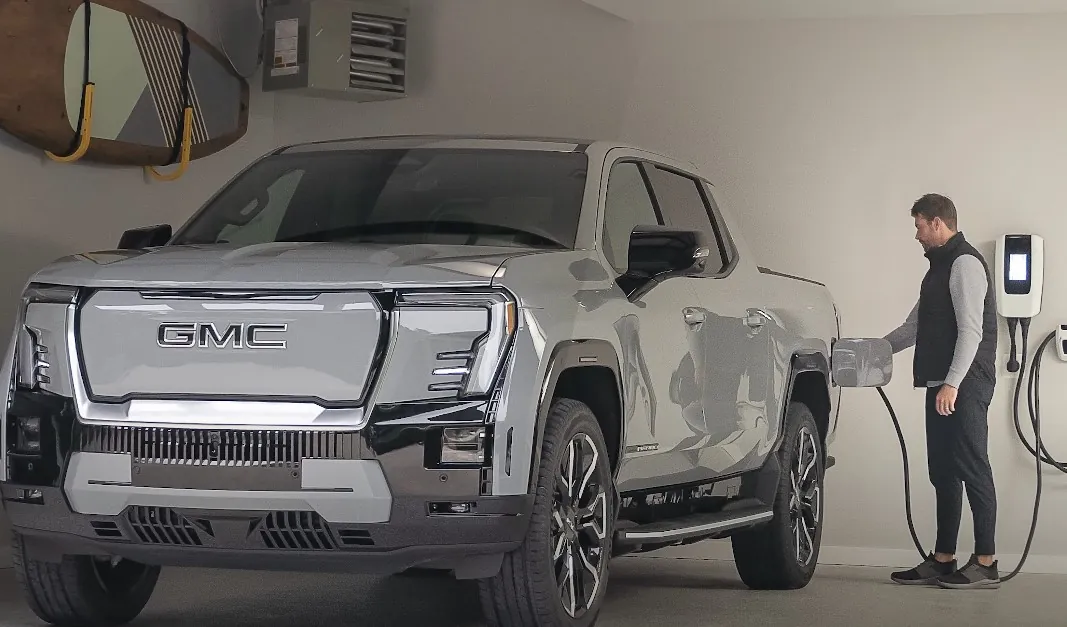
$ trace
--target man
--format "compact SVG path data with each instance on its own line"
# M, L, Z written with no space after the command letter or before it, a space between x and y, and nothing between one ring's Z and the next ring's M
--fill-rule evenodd
M929 475L936 493L937 535L934 551L923 563L909 570L892 573L892 580L902 584L931 584L954 589L999 587L1000 581L995 555L996 495L987 448L987 413L994 391L996 379L997 326L994 288L985 260L957 229L957 212L951 199L931 193L916 201L911 210L918 239L931 265L921 285L919 300L903 325L885 336L896 353L914 346L914 386L926 389L926 427ZM975 540L974 556L961 568L957 569L956 546L961 518L964 485L973 516Z

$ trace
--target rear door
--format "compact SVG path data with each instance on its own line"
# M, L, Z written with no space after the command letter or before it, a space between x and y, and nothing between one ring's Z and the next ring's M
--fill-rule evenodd
M768 398L773 347L767 327L770 319L759 307L761 297L757 283L738 272L736 254L724 225L714 213L709 192L703 182L685 173L660 164L648 164L648 175L658 204L669 226L702 231L712 251L711 259L705 272L694 280L702 321L697 329L703 353L701 357L700 384L704 420L703 427L683 444L687 455L703 478L716 478L745 471L761 465L770 428L769 411L774 411Z

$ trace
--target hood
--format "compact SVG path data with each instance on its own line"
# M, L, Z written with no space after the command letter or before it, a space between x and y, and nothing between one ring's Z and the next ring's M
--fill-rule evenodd
M168 246L142 251L115 250L80 254L59 259L38 272L32 280L36 282L102 288L137 287L219 289L382 289L423 286L482 286L491 284L497 269L510 257L536 252L530 249L435 245L401 245L322 243L267 243L248 246L228 245L192 245Z

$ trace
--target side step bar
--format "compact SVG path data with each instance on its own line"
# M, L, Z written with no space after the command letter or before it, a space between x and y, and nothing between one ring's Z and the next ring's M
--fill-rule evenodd
M694 514L674 519L619 530L616 534L616 543L625 546L648 544L675 543L689 539L713 537L731 531L769 522L773 517L773 509L761 504L709 514Z

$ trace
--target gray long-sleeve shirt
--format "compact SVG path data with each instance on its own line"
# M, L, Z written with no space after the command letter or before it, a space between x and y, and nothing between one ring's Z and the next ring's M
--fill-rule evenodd
M988 287L985 270L980 260L971 255L962 255L954 261L950 276L950 291L958 328L958 332L952 362L945 381L931 381L927 383L928 387L936 387L946 383L958 389L973 362L981 341L984 301ZM897 353L915 345L918 320L918 303L916 303L904 323L884 337Z

